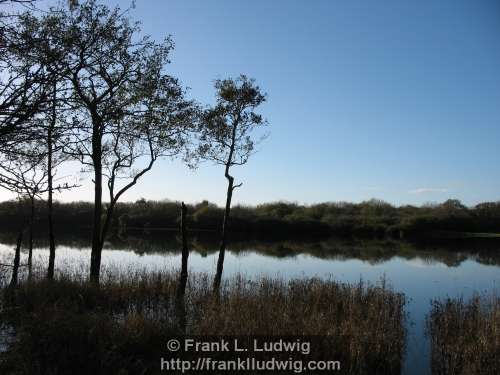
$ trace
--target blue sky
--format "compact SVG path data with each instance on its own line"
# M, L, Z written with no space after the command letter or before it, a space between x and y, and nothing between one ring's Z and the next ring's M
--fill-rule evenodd
M500 199L500 1L427 0L421 1L217 1L158 0L154 1L138 1L131 15L143 23L143 30L158 40L171 33L176 45L169 70L190 88L190 95L203 103L213 103L213 80L244 73L255 78L268 95L268 101L261 109L269 124L270 136L247 165L234 170L235 178L245 184L235 193L234 202L250 204L279 200L313 203L323 201L359 201L376 197L397 205L442 201L448 198L457 198L470 205L480 202ZM221 204L224 200L225 182L222 167L203 164L196 171L190 171L179 162L161 161L143 181L124 196L125 200L166 198L191 202L207 199ZM92 185L88 180L81 189L59 196L61 200L92 200ZM128 2L108 2L126 7Z

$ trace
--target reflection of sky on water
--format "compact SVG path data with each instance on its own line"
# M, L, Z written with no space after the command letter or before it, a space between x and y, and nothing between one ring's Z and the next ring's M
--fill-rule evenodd
M262 275L275 276L287 279L297 277L317 277L332 278L341 282L357 283L360 279L374 283L379 282L383 277L397 291L404 292L409 300L408 310L410 314L407 361L404 374L425 374L428 367L429 355L428 341L424 339L425 317L429 309L431 299L449 296L454 297L458 296L469 297L475 292L488 293L500 290L500 266L479 264L473 257L467 258L457 266L451 268L441 261L433 261L427 257L423 258L415 257L410 260L396 255L389 260L375 263L357 259L346 259L342 258L322 259L309 255L299 255L282 258L263 255L248 250L235 253L229 252L225 255L224 276L242 272L250 278ZM177 269L180 265L180 254L164 253L155 253L137 254L130 250L103 250L102 261L104 266L113 266L157 270ZM56 267L62 268L67 265L78 264L85 269L90 259L90 248L79 249L62 246L57 248ZM213 273L217 260L217 254L202 255L193 251L189 258L190 271ZM12 256L12 246L0 245L0 257ZM34 258L43 262L48 253L46 249L36 249Z

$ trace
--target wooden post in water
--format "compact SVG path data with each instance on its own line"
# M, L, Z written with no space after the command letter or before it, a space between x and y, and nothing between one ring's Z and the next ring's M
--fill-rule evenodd
M187 321L184 297L187 283L188 273L188 259L189 253L187 244L186 227L187 213L187 209L184 203L185 202L181 202L181 216L180 227L182 246L182 260L180 277L179 282L177 289L176 296L176 312L178 320L178 324L180 331L183 335L186 333Z
M185 291L187 282L188 274L188 258L189 254L187 242L186 229L186 222L187 210L186 206L183 201L181 204L181 216L180 229L182 241L182 260L180 278L178 287L177 292L177 298L183 298Z
M16 245L14 261L13 266L11 279L10 283L10 287L14 287L17 286L18 282L18 275L20 264L20 254L23 236L24 228L22 228L19 233L18 236Z

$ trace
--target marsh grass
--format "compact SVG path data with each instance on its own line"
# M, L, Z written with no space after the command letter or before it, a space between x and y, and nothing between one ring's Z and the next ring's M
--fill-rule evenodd
M431 338L432 364L432 373L440 375L466 374L470 375L481 374L500 374L500 296L475 296L468 301L462 298L433 301L432 308L428 318L428 332Z
M366 285L361 282L356 285L341 284L331 280L309 279L284 280L265 277L250 280L241 274L225 281L218 297L213 297L211 285L212 277L206 274L191 274L182 310L175 299L178 276L175 272L158 272L113 268L105 270L100 288L88 283L80 273L78 267L73 267L68 273L60 272L56 281L49 282L39 277L30 282L24 281L14 290L3 287L3 321L14 328L16 335L14 343L0 358L0 373L27 374L129 374L154 373L159 370L159 360L165 352L165 344L169 337L188 335L214 336L237 335L289 336L294 335L320 337L328 344L328 357L342 362L343 373L368 374L399 373L405 346L405 300L403 295L394 292L382 282L378 285Z

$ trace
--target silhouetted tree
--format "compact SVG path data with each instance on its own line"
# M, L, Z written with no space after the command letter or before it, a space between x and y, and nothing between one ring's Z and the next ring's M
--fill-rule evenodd
M183 90L176 79L163 72L173 45L170 39L159 45L146 37L140 38L138 24L132 24L119 8L111 9L92 0L55 9L42 20L46 35L51 35L50 43L51 49L65 52L57 60L59 75L72 89L66 101L73 111L71 139L65 144L64 152L80 161L93 176L94 188L94 209L90 279L98 284L103 244L110 225L116 203L125 192L137 183L140 178L151 169L155 161L161 156L176 156L185 146L187 133L192 123L193 103L185 100ZM103 185L108 186L109 200L103 216Z
M242 75L235 79L216 80L215 84L216 94L216 105L212 108L206 110L201 121L199 154L203 158L224 166L224 175L228 182L221 238L216 273L213 285L215 291L219 290L222 276L224 259L227 240L228 227L233 191L243 184L234 184L234 178L230 173L231 167L246 164L249 158L255 151L255 146L259 139L252 138L252 131L267 124L262 116L254 110L265 101L266 97L254 80Z
M35 116L45 104L48 96L45 71L40 63L26 60L24 52L34 48L31 39L25 39L23 34L19 32L20 11L12 11L14 4L23 5L22 10L32 5L35 1L23 0L0 0L0 153L11 153L15 154L19 151L16 145L20 142L36 138L36 131L33 127L32 121Z
M26 221L29 232L29 244L28 263L29 277L31 277L32 265L33 237L33 227L35 215L35 205L36 199L41 199L50 189L60 191L70 189L78 185L74 184L62 183L54 187L53 185L48 183L48 169L46 165L46 155L44 151L44 147L34 142L23 145L25 149L20 152L21 156L7 155L0 159L0 187L15 193L21 200L25 198L29 201L30 212ZM25 230L24 224L20 232Z
M30 132L23 137L30 140L39 139L38 151L46 156L47 180L47 207L49 250L49 261L47 273L47 278L52 279L54 274L55 252L55 241L53 219L53 180L56 173L56 167L68 158L62 152L62 146L74 141L72 128L74 124L72 115L78 108L72 99L71 83L67 78L67 71L63 67L70 47L64 43L64 38L60 35L56 36L57 27L60 14L56 14L54 9L42 16L28 12L18 15L17 28L18 39L23 41L11 49L13 54L26 65L39 67L37 76L42 77L43 90L45 94L44 99L31 121ZM16 131L17 135L26 133L26 129L21 128ZM72 8L74 4L70 3L68 7Z
M4 158L0 164L0 186L18 195L19 199L27 198L29 202L30 212L28 216L27 225L29 229L29 245L28 262L29 278L31 278L32 264L33 236L33 225L35 213L35 199L46 192L46 176L44 168L38 168L38 163L42 161L38 155L34 154L29 156L24 156L23 158L15 157ZM22 233L25 229L24 224L19 234L22 238ZM19 268L15 260L14 269ZM17 253L15 259L18 258Z
M48 225L49 247L49 259L47 273L47 278L50 280L54 278L55 260L55 240L53 224L53 164L54 142L54 135L57 119L57 84L54 80L53 84L53 88L51 108L50 118L47 129L47 182L48 188L47 211Z
M52 218L53 166L59 162L54 160L54 155L57 151L54 142L57 133L55 120L57 91L58 68L54 61L64 52L60 50L54 53L55 48L48 48L49 42L41 27L33 7L34 1L25 0L1 1L0 5L8 3L16 3L24 12L9 13L0 11L0 66L2 70L0 88L0 152L8 158L21 157L25 163L26 159L41 158L45 154L47 158L45 176L47 180L49 231L49 245L50 251L47 277L52 279L54 270L55 246ZM25 148L24 144L32 145L35 140L39 142L36 149ZM30 244L32 244L32 228L30 234ZM34 199L33 194L29 194L32 203ZM35 156L34 151L40 153ZM27 149L30 155L26 155Z

